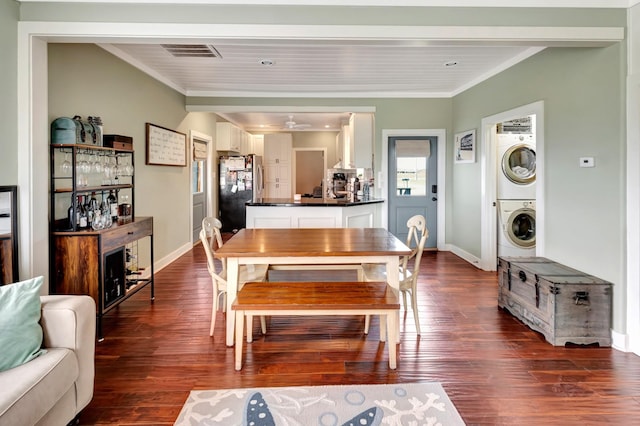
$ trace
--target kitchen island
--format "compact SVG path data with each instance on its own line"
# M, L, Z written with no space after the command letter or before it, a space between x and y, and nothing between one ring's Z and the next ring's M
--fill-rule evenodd
M246 202L246 228L358 228L381 227L381 211L384 201L383 199L371 199L363 201L350 201L346 199L334 199L312 198L303 197L300 201L289 198L279 198L263 199L253 202Z

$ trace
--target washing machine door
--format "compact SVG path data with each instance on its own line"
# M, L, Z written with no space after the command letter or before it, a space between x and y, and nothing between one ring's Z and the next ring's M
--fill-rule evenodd
M508 239L515 245L522 248L529 248L535 246L536 238L536 225L535 210L528 208L522 208L513 211L509 217L505 225L505 231Z
M516 144L506 150L502 158L502 169L505 176L512 182L516 184L523 185L531 184L535 181L536 173L536 153L534 148L527 144Z

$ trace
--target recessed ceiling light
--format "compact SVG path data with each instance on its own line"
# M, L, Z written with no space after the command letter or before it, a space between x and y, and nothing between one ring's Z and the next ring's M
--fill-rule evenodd
M447 61L449 62L445 62L444 65L446 67L453 67L459 64L458 63L457 61Z
M260 62L261 65L267 66L271 66L275 64L275 61L274 61L270 59L261 59Z
M328 128L332 127L330 126L332 125L327 124L323 127Z

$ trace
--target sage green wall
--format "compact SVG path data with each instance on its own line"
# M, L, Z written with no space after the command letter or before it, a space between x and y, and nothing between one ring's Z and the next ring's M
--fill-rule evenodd
M0 185L14 185L18 183L17 132L17 36L18 6L15 1L0 1L0 49L3 57L0 69L0 115L0 127L2 134L0 141L0 179Z
M480 127L482 118L537 101L544 101L544 122L545 154L544 158L545 200L545 256L614 283L614 329L624 331L625 295L625 166L626 135L625 130L625 47L620 43L607 48L558 48L548 49L455 97L453 103L455 132ZM480 164L455 167L450 184L454 190L451 243L476 255L480 253L479 227L480 223ZM580 168L578 159L584 156L594 156L596 168Z
M148 122L188 134L190 129L215 136L215 115L207 113L186 113L184 106L184 96L171 89L100 48L90 44L49 44L49 122L60 116L100 116L104 123L104 133L133 136L135 153L135 204L136 216L154 216L154 245L156 261L161 259L190 242L189 211L191 200L189 167L145 165L145 123Z

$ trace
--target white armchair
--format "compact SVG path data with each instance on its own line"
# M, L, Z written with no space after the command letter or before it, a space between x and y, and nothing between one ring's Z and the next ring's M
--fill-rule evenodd
M88 296L53 295L41 297L42 307L41 324L44 336L43 345L47 352L24 364L0 373L0 426L19 425L65 425L72 421L92 399L94 386L94 368L96 321L96 308L93 299Z

